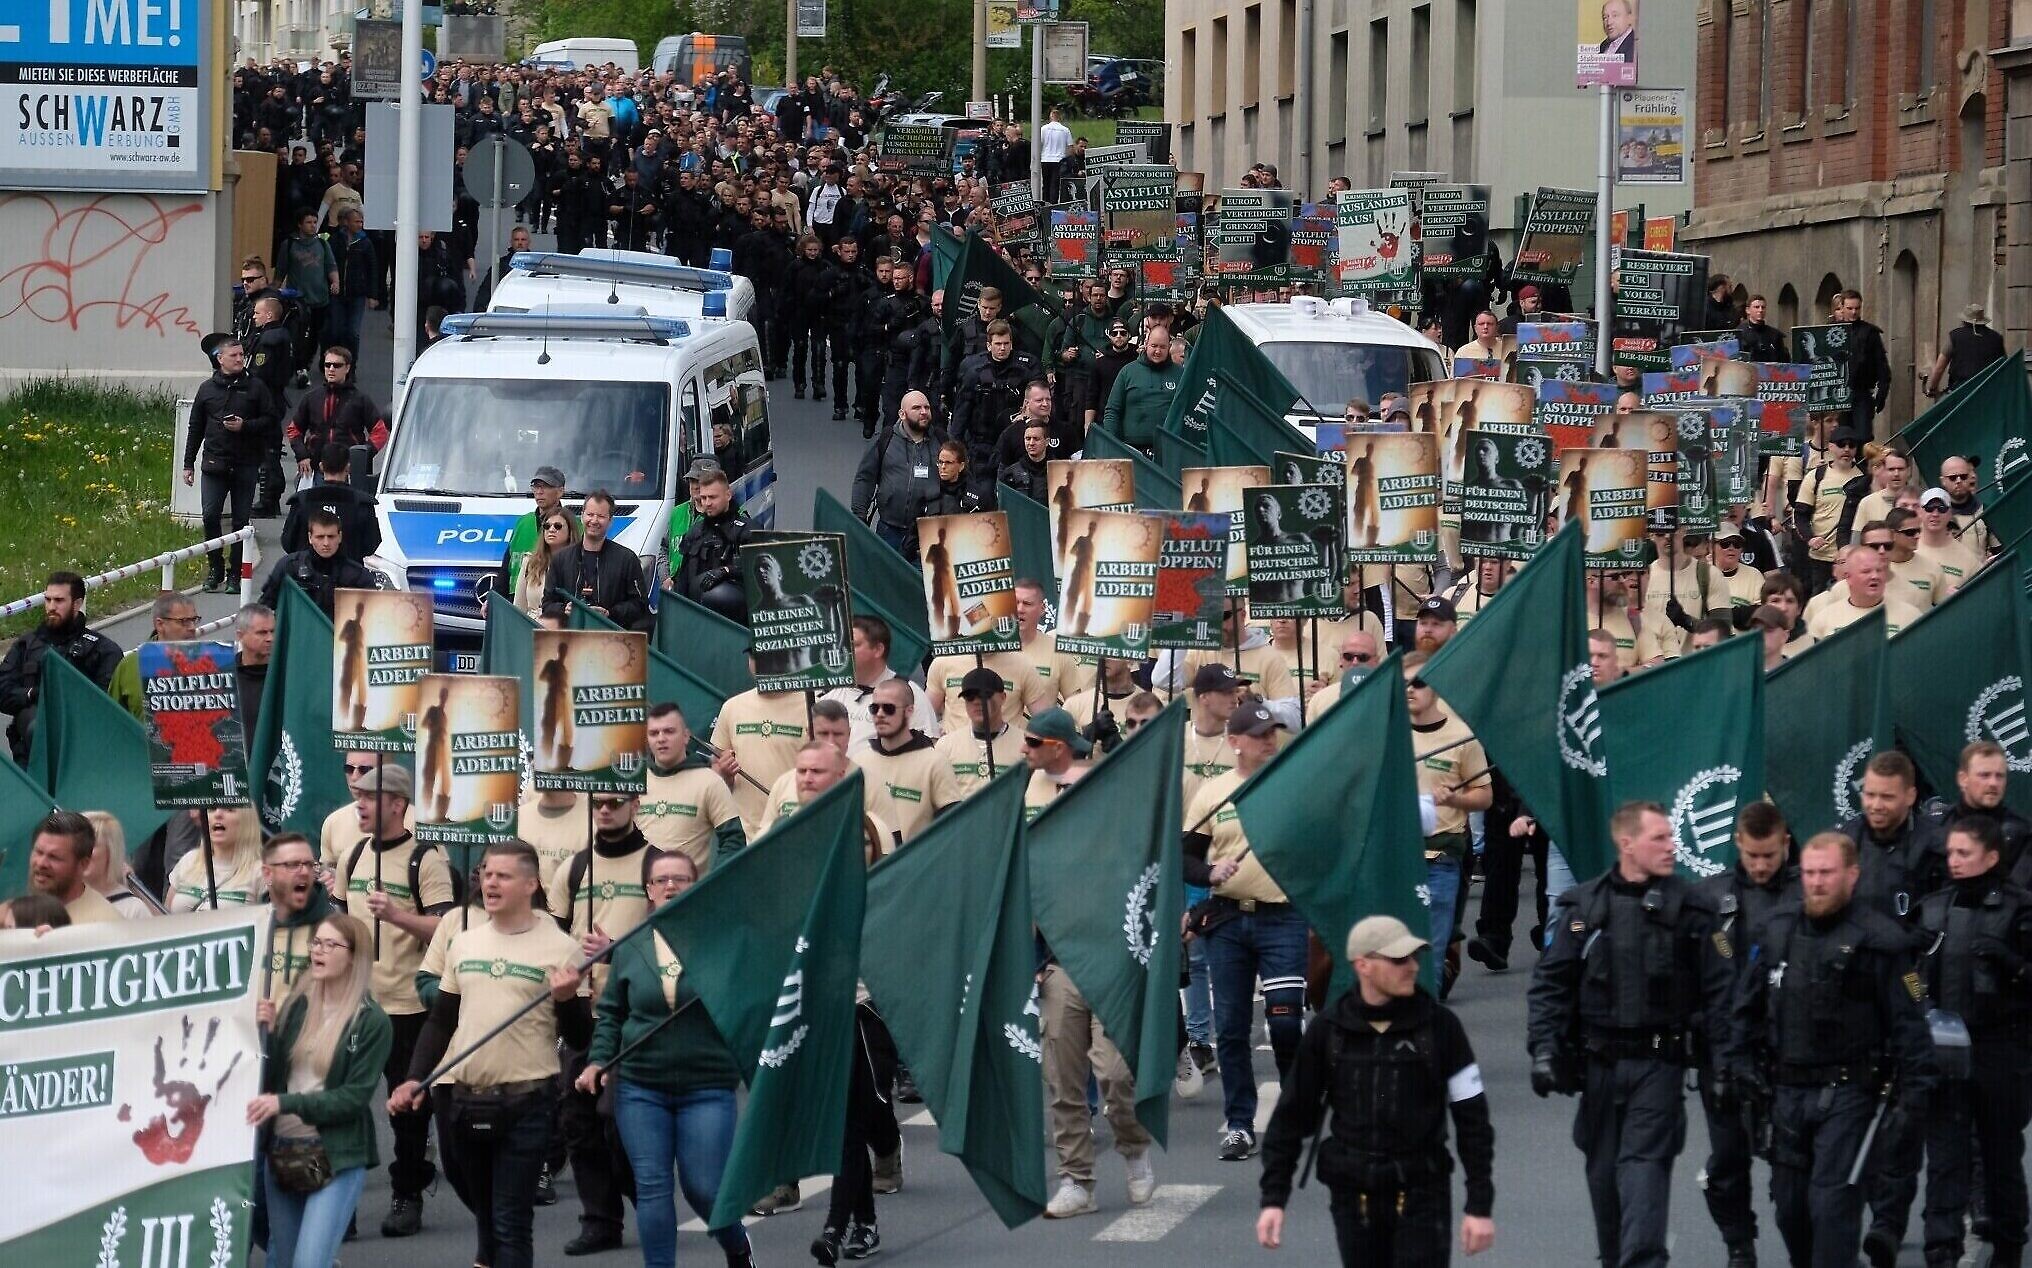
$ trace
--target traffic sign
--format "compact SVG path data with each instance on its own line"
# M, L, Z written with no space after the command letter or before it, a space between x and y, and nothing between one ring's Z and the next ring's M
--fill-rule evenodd
M532 190L535 177L533 160L527 148L515 141L496 134L481 140L470 149L464 171L466 190L485 206L511 206L517 204Z
M427 48L420 49L421 57L421 74L423 79L428 80L434 76L437 66L437 60L433 52Z

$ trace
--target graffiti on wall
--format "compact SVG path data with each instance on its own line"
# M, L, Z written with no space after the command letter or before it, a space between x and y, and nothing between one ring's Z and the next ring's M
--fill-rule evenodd
M32 322L76 332L115 331L171 336L202 333L194 314L205 304L203 294L178 295L165 281L184 272L174 264L180 251L202 256L210 245L194 239L209 232L198 198L114 194L85 197L13 191L0 198L0 331L10 323Z

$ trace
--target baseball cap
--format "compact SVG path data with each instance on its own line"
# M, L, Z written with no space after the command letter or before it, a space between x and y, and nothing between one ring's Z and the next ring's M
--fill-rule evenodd
M233 334L222 332L214 332L203 337L200 345L202 353L209 359L216 359L219 347L227 343L237 341Z
M1923 508L1936 501L1951 509L1952 505L1952 498L1941 488L1936 486L1926 489L1922 494L1920 500L1921 507Z
M1233 668L1225 662L1214 662L1203 665L1195 674L1190 687L1196 693L1239 689L1245 684Z
M377 792L386 795L399 796L407 800L413 800L414 794L413 776L409 767L384 761L376 767L375 772L358 776L349 782L349 787L358 792L370 794Z
M1538 287L1532 284L1527 284L1519 288L1517 294L1517 298L1521 299L1530 298L1538 298L1540 294Z
M698 457L692 462L685 473L686 482L697 482L705 480L726 478L725 470L717 460L711 457Z
M1260 700L1250 700L1238 706L1228 720L1227 732L1231 735L1262 736L1283 725Z
M1412 955L1430 945L1426 940L1418 937L1399 919L1386 915L1373 915L1358 921L1349 932L1346 948L1347 957L1351 960L1358 957L1379 957L1399 959Z
M1435 594L1427 597L1420 604L1416 612L1417 619L1429 617L1453 621L1458 619L1457 609L1454 604L1443 596Z
M1125 334L1130 333L1131 329L1128 323L1118 318L1109 324L1108 329L1109 334L1121 333Z
M1750 614L1750 623L1766 629L1790 631L1791 624L1783 613L1774 606L1767 604L1758 607Z
M555 466L549 465L539 466L531 476L530 483L562 488L566 485L566 480L561 470Z
M977 667L966 674L962 679L960 693L962 699L969 699L988 694L1002 694L1006 692L1006 686L1000 674L993 670L985 667Z
M1072 715L1060 707L1052 707L1041 711L1029 719L1026 725L1026 734L1042 739L1057 741L1066 744L1076 756L1086 756L1091 750L1091 743L1082 736Z

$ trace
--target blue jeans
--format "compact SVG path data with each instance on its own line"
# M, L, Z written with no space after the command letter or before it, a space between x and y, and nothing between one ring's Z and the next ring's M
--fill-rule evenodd
M360 1198L366 1173L365 1167L352 1167L336 1173L330 1183L312 1194L294 1194L279 1187L263 1156L257 1166L267 1212L269 1235L266 1262L274 1268L330 1268Z
M1461 879L1461 862L1449 855L1427 861L1427 886L1429 897L1430 928L1429 939L1435 955L1444 955L1452 934L1454 910L1459 894Z
M706 1088L683 1094L672 1094L623 1079L615 1081L615 1122L635 1175L637 1212L645 1268L673 1268L676 1261L677 1219L673 1181L681 1188L687 1203L701 1218L710 1218L733 1142L736 1125L736 1099L732 1088ZM725 1251L747 1250L750 1241L739 1222L711 1234Z
M1252 1038L1255 987L1260 979L1264 995L1266 1021L1280 1078L1287 1078L1302 1034L1307 962L1307 925L1295 910L1287 906L1265 911L1235 914L1206 936L1206 960L1212 990L1226 1129L1254 1132L1258 1098L1253 1066Z
M1187 944L1188 982L1184 992L1185 1025L1189 1041L1196 1044L1211 1044L1214 1033L1214 1015L1206 950L1203 941L1197 938Z
M1549 843L1546 853L1546 866L1545 889L1549 913L1563 894L1574 887L1579 882L1556 842ZM1544 936L1546 946L1550 946L1552 931L1551 918L1549 914Z

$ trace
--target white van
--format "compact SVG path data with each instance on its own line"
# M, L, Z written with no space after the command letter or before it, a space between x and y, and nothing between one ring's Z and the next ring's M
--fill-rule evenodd
M687 318L718 317L749 321L756 301L751 280L730 273L731 252L723 247L712 250L712 268L693 268L661 254L606 248L585 248L575 255L552 252L518 252L510 258L511 271L499 281L490 299L489 311L515 313L569 307L597 310L601 304L623 309L638 307L651 315Z
M1374 407L1387 392L1403 392L1413 383L1451 377L1441 348L1398 320L1369 308L1360 298L1330 300L1301 295L1285 303L1243 303L1224 306L1223 311L1301 394L1290 420L1309 431L1321 417L1338 422L1348 401L1360 398Z
M573 70L595 68L611 64L624 74L633 75L640 70L639 52L634 41L622 38L580 37L547 42L538 45L524 61L524 65L543 68Z
M401 394L377 483L382 548L366 561L385 587L427 591L434 595L441 660L454 669L471 668L484 624L482 598L500 584L500 567L518 517L535 509L528 491L532 473L546 464L563 470L569 506L596 488L617 498L611 537L640 554L652 602L669 572L674 545L691 522L684 472L695 456L714 455L731 476L736 501L760 529L774 525L775 474L762 361L754 330L747 323L707 318L690 321L604 305L536 313L457 314L443 319L443 339L416 360Z

